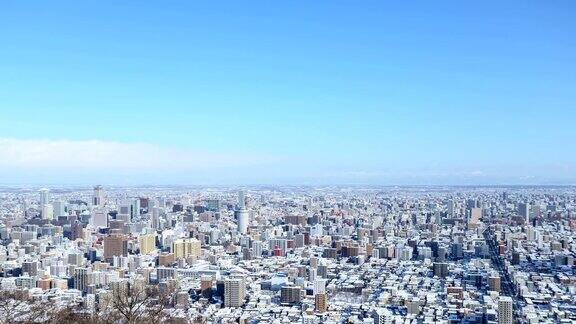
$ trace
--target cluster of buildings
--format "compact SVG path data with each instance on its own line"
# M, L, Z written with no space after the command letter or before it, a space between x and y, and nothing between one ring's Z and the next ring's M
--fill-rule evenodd
M436 323L570 323L576 320L576 189L571 187L454 188L450 187L320 188L299 187L251 188L242 191L232 188L107 188L98 185L91 190L76 188L29 189L0 188L0 290L23 290L35 298L48 300L57 307L76 302L88 313L104 312L111 301L111 290L121 282L138 282L161 287L177 287L164 311L175 321L231 323L392 323L399 322Z

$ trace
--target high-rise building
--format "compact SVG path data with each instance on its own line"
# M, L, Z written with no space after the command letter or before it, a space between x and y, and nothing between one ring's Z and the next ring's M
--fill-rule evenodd
M501 279L499 275L495 274L496 275L491 275L488 279L489 290L491 291L495 291L500 292L501 288Z
M280 299L282 304L295 304L300 302L301 298L301 288L298 286L286 285L281 288L281 290Z
M434 276L436 276L440 278L445 278L449 275L448 264L449 263L443 262L434 262L433 265L433 272Z
M39 206L41 207L49 203L50 198L50 194L49 189L44 188L39 190Z
M138 198L134 198L136 199L132 199L131 204L131 216L134 217L141 215L140 210L141 206L140 205L140 199Z
M206 298L210 298L212 294L213 280L211 276L202 276L201 279L201 295Z
M54 218L53 207L51 204L45 204L43 205L42 206L41 213L42 219L45 219L50 220Z
M513 301L511 297L509 296L502 296L499 298L498 305L498 323L501 324L511 324L514 322L513 319Z
M105 204L105 200L103 187L100 185L98 185L94 187L94 192L93 196L92 203L94 206L103 207Z
M194 238L186 238L182 239L179 239L173 242L173 247L172 251L176 259L181 258L195 257L199 257L202 253L201 248L201 244L199 240Z
M253 241L252 244L253 256L256 258L261 258L262 256L263 249L262 244L262 242L258 241Z
M314 280L314 294L321 294L326 292L326 284L327 280L322 278L321 278Z
M114 256L128 256L128 240L126 236L117 234L113 234L104 238L104 253L103 257L107 262L111 262Z
M65 208L65 204L64 202L60 200L57 200L52 203L53 209L53 218L56 219L60 216L64 216L66 213Z
M518 206L518 210L519 216L523 218L527 224L529 223L530 215L530 204L528 203L520 203Z
M156 246L155 247L156 239L156 235L154 234L144 234L146 235L141 235L139 238L140 252L142 254L148 254L155 250Z
M36 276L38 273L38 261L26 261L22 262L22 273L26 274L30 276Z
M236 210L235 211L235 218L237 222L238 231L242 234L246 234L247 232L248 225L249 219L249 213L247 209L246 210L244 192L240 190L238 197L238 205Z
M243 277L232 277L224 280L224 301L225 307L239 307L243 305L245 301L245 297L246 291L245 282Z
M447 203L447 216L450 217L455 217L456 207L454 200L448 200Z
M90 220L90 224L95 228L104 228L108 227L108 214L106 210L102 208L94 208L92 211Z
M119 204L117 212L116 219L123 220L127 222L130 222L132 217L132 206L130 201L124 201Z
M315 295L315 310L320 313L323 313L327 311L327 294L325 293L319 293Z
M482 216L482 210L481 208L473 207L475 208L470 208L469 211L468 228L476 228L476 227Z
M508 296L501 296L498 300L498 324L510 324L514 323L513 308L513 302L512 297Z
M127 222L132 222L133 218L140 215L140 201L139 197L134 199L128 199L124 200L119 204L118 209L118 213L116 217L118 219L123 220Z
M84 292L89 284L91 283L90 281L91 269L87 268L76 268L74 271L74 288Z

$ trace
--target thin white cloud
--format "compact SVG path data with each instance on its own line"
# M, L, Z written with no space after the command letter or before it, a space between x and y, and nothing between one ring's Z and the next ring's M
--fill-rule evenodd
M235 153L225 154L209 152L195 151L186 148L174 147L166 147L148 143L135 143L95 140L61 140L0 138L0 167L5 168L32 169L78 169L82 170L97 169L142 171L159 170L182 171L196 169L228 167L252 166L273 161L270 157L252 154L241 154Z

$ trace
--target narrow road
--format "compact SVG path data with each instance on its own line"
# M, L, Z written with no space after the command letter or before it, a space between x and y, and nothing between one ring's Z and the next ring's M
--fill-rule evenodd
M484 232L485 240L489 246L492 264L494 265L499 272L501 280L501 294L512 297L513 303L513 307L515 315L519 315L522 307L519 300L515 285L513 284L507 271L506 271L502 256L500 256L494 237L493 232L489 226Z

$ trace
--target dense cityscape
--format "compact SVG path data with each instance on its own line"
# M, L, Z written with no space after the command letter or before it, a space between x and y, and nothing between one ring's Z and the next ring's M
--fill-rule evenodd
M576 187L296 187L192 188L178 187L116 187L99 185L90 187L0 188L0 276L0 314L3 323L60 321L89 322L256 323L566 323L576 322Z
M7 1L0 5L0 324L499 324L576 323L576 1L335 0L325 1L184 1L98 0Z

